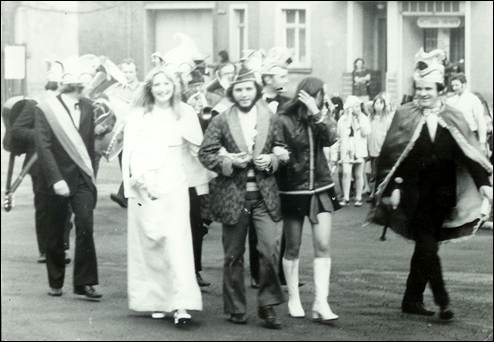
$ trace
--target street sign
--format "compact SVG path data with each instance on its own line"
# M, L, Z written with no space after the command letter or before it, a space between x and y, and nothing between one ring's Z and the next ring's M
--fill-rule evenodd
M443 17L429 16L427 17L419 17L417 20L417 25L421 28L456 28L460 27L461 23L461 18L457 17Z

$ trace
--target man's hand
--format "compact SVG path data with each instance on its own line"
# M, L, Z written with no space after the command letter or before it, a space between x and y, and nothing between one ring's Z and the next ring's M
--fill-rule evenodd
M395 210L397 209L399 205L401 200L401 196L400 189L394 189L392 193L391 192L390 202L392 206L392 209Z
M229 154L229 156L228 157L232 159L232 163L235 167L240 168L246 168L248 164L252 161L252 157L248 154L244 152L240 152L242 153L234 154Z
M272 159L271 161L271 156L267 154L262 154L255 158L254 160L254 164L257 169L262 171L264 170L268 170L271 165Z
M303 90L301 90L298 95L298 99L308 108L308 114L310 115L314 115L320 112L320 110L317 105L315 99L306 92Z
M485 186L481 186L479 190L481 195L490 201L488 202L492 204L493 196L493 189L491 186L483 185Z
M289 158L289 151L283 147L279 146L275 146L272 151L275 156L280 159L280 161L284 163L288 162Z
M61 180L54 184L53 183L53 187L55 194L60 196L67 197L70 195L70 190L65 180Z

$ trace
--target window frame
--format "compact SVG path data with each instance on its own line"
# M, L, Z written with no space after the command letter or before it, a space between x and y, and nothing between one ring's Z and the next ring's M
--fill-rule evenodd
M291 27L295 29L295 47L296 51L293 51L293 63L289 65L289 69L308 69L312 68L311 32L311 14L310 7L307 3L301 2L289 2L285 3L278 3L276 9L276 18L275 22L276 28L276 36L275 41L277 46L287 47L287 29ZM287 24L285 11L289 11L287 10L305 11L305 26L300 26L300 23L296 22L295 24ZM300 28L305 28L305 48L306 62L300 62L298 54L300 49L300 45L296 46L299 41L299 33ZM296 14L295 18L299 18L299 14Z
M249 49L248 32L249 25L248 6L247 4L231 4L229 10L229 44L230 60L239 60L242 56L242 52ZM240 47L240 42L238 39L239 29L238 31L239 26L236 20L236 11L243 10L244 12L244 26L243 24L244 31L243 35L244 43L244 48Z

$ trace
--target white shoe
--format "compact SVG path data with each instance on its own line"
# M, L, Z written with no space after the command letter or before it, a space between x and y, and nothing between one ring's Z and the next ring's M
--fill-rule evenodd
M163 312L153 312L151 315L152 318L155 319L161 319L165 318L166 314Z
M192 318L190 314L188 314L186 310L176 310L174 314L174 323L176 327L182 327L188 325L191 321Z
M331 309L327 301L327 299L329 292L329 284L331 268L331 258L314 258L314 279L315 297L312 309L312 318L317 321L324 322L335 320L339 318Z
M289 316L297 318L301 318L305 317L305 313L300 300L299 291L299 259L290 260L283 258L282 260L283 268L285 275L289 297L288 302L288 306Z

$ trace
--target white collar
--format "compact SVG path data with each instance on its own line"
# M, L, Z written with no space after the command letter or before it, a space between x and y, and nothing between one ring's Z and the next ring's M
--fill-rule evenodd
M79 101L65 94L61 94L61 97L64 103L66 104L70 111L74 110L75 106L75 104L79 103Z

